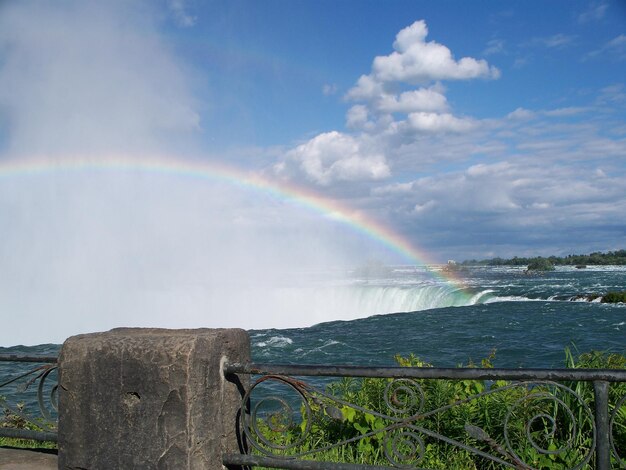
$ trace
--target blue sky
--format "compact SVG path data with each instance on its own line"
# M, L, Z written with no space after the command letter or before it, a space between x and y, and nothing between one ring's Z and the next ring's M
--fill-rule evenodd
M518 107L538 108L586 105L589 101L587 95L619 81L624 51L619 39L624 32L626 7L620 3L560 2L391 2L377 2L213 2L187 7L187 14L194 19L192 26L177 29L175 20L168 32L178 53L203 76L198 89L214 108L205 114L207 137L216 139L220 146L236 146L238 140L254 145L286 145L301 140L311 133L343 128L348 105L343 98L359 76L368 72L375 56L390 54L396 33L418 20L424 20L429 28L428 40L447 46L456 58L469 57L487 60L502 72L498 80L442 81L447 88L447 96L456 113L483 118L503 117ZM618 44L612 48L607 44L616 39ZM325 85L332 94L322 95Z
M0 150L6 159L44 153L53 160L55 155L161 152L181 158L204 158L229 164L326 195L387 224L438 259L584 252L623 248L626 240L626 4L618 1L315 1L198 1L116 2L35 2L3 3L0 10Z
M580 252L621 248L626 240L624 171L626 152L625 139L626 5L621 2L556 1L490 2L348 2L278 2L215 2L208 4L181 4L189 26L182 28L180 18L166 31L178 53L204 78L195 83L208 106L201 118L204 144L243 165L276 169L276 160L286 168L282 176L340 198L350 198L439 255L459 257ZM457 66L463 57L487 67L476 75L432 70L417 79L401 71L395 79L380 82L388 99L419 90L436 90L445 102L437 109L424 102L415 109L425 119L444 115L449 120L432 129L418 128L390 137L387 120L402 123L410 112L380 110L380 97L349 99L360 76L372 76L374 59L393 55L395 36L418 21L428 35L420 42L438 46ZM359 146L352 159L353 174L330 171L343 157L327 156L317 174L305 165L314 150L331 153L350 144ZM351 125L348 118L351 108L369 112L369 125Z

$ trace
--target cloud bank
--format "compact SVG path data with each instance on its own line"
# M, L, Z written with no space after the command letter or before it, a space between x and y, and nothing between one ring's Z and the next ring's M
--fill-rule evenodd
M326 186L335 181L352 181L381 180L391 176L395 149L411 143L421 135L466 133L478 126L474 119L451 114L442 80L499 79L500 71L483 60L466 57L456 60L449 48L434 41L427 41L428 30L425 21L419 20L398 32L393 47L394 51L390 55L374 57L370 74L361 76L345 96L346 100L357 103L348 110L346 117L346 127L356 132L350 135L336 131L321 134L287 152L283 160L274 167L278 174L297 178L299 175L314 183Z
M435 41L429 41L427 24L420 20L399 31L388 55L374 57L369 73L361 75L344 97L351 105L346 114L346 131L331 131L320 134L288 151L275 167L280 175L307 184L322 186L330 193L343 194L342 181L360 182L359 202L418 243L441 253L440 258L486 257L488 253L501 255L571 253L586 245L589 251L621 248L614 235L626 232L626 226L621 213L625 194L623 161L626 156L626 133L617 108L623 112L626 104L621 83L598 90L582 105L530 109L522 105L500 117L478 118L457 113L447 97L447 88L462 80L499 80L502 74L499 69L485 60L471 57L456 58L449 48ZM527 44L549 49L561 49L575 44L576 35L555 34L547 37L531 39ZM504 41L491 40L483 54L493 56L504 51ZM349 150L337 146L330 150L318 145L332 138L351 143ZM583 20L600 19L605 9L604 4L597 4ZM602 53L616 52L621 44L619 36L603 46Z

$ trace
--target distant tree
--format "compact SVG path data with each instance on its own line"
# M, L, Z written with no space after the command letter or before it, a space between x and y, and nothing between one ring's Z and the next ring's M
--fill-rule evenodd
M602 297L601 302L606 303L626 303L626 291L624 292L609 292Z
M536 258L529 263L527 267L527 271L543 271L541 272L549 271L553 271L555 268L553 264L549 260L545 258Z
M554 266L561 265L575 266L600 265L626 265L626 250L618 250L616 251L610 251L606 253L596 252L586 255L571 254L564 257L551 256L546 260ZM463 262L462 264L497 266L521 266L528 265L539 259L545 259L541 257L533 258L528 258L516 256L510 259L505 259L498 257L479 261L473 260L470 262Z

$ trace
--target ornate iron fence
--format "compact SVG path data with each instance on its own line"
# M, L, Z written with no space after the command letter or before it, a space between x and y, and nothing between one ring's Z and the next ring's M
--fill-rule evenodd
M238 418L240 453L222 455L224 465L237 468L255 466L290 469L432 468L433 454L449 448L454 458L470 458L475 468L542 468L595 469L626 468L626 370L590 369L525 369L404 367L376 368L345 366L306 366L245 363L224 365L224 375L245 374L256 377L245 390ZM4 424L0 424L0 436L56 441L56 357L0 356L0 363L17 362L11 377L0 378L0 406L4 414ZM13 395L28 389L35 395L27 406L1 396L5 393ZM353 462L355 457L367 456L368 464L340 463L343 455ZM469 468L457 460L447 468Z
M626 370L590 369L515 369L471 368L312 366L278 365L246 363L225 365L225 375L246 374L257 376L243 398L237 425L240 437L240 454L223 454L224 465L238 468L252 466L289 469L431 468L434 461L448 448L448 468L469 468L468 457L474 468L510 468L523 469L542 468L595 469L626 468ZM318 378L316 387L302 377L341 377L342 381L326 386ZM371 461L367 464L329 463L341 461L346 454L352 462L367 454ZM461 423L455 430L450 423Z
M13 363L14 367L9 373L0 370L0 424L0 437L22 438L43 441L57 441L57 395L58 383L56 375L57 365L57 356L34 356L0 355L0 363ZM32 364L39 364L32 368Z

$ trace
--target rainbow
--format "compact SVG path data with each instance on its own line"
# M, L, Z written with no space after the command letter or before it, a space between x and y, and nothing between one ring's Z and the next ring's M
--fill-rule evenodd
M273 180L261 175L221 163L204 159L178 158L155 156L107 156L95 158L73 157L50 158L43 157L0 160L0 179L22 176L45 174L56 172L103 171L135 171L225 182L237 186L267 193L277 198L293 201L299 205L340 222L365 235L413 264L425 266L433 276L452 284L465 292L464 284L450 272L432 269L433 262L425 251L415 247L408 239L372 218L336 200L325 197L309 189L286 182Z

